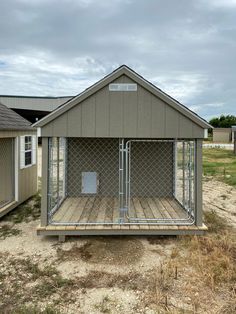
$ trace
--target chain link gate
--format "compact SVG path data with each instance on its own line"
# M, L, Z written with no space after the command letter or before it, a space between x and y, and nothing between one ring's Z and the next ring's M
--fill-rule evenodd
M143 223L188 225L194 223L195 210L194 193L194 151L195 145L194 141L160 140L127 140L125 147L126 158L125 166L126 172L125 189L125 202L124 206L127 211L127 217L129 222L135 222L139 224ZM180 217L173 215L175 217L163 217L165 213L160 210L166 200L171 202L168 206L164 206L166 211L170 206L176 208L177 204L184 210L185 215ZM156 207L154 210L149 209L154 206L147 203L154 200ZM159 217L155 216L152 211L159 211ZM134 200L143 204L134 205ZM144 210L140 207L146 208L147 215ZM138 208L134 211L134 207Z
M49 138L49 192L48 197L49 219L52 224L64 225L125 224L165 224L188 225L194 223L195 204L194 199L194 167L195 141L159 140L130 140L109 138L105 139L93 138ZM158 217L133 215L132 203L138 199L145 207L146 201L156 198L154 210L158 211L159 202L166 199L175 202L173 206L179 206L185 215L180 217ZM83 217L78 221L70 221L67 214L63 221L58 221L53 217L65 199L78 199L76 207L80 208L82 204L86 204L82 210L87 212L87 218Z

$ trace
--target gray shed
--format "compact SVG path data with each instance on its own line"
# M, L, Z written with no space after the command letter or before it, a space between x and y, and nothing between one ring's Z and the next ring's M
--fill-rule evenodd
M43 161L41 224L38 228L38 234L66 236L64 235L97 234L173 234L190 233L201 234L206 228L202 222L202 141L204 137L204 130L211 127L207 122L132 70L124 65L64 104L34 125L41 128Z
M30 122L29 122L10 109L0 103L0 217L1 217L36 193L37 191L37 158L36 154L37 148L37 143L36 130L30 126Z
M213 142L220 143L228 143L232 142L232 129L230 128L214 128L213 131Z

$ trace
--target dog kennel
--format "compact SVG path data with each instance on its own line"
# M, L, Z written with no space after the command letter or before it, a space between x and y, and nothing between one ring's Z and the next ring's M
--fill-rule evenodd
M205 129L210 127L205 121L152 85L130 69L123 66L96 84L57 109L35 125L41 128L43 147L43 184L41 224L38 230L38 234L126 234L135 233L160 234L201 233L205 227L202 223L201 184L201 143Z

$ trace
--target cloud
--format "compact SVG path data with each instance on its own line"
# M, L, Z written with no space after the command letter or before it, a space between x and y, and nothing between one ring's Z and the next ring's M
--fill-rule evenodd
M110 72L120 65L125 63L172 96L195 110L204 117L223 112L235 114L236 85L236 65L235 61L236 45L236 0L216 0L202 1L186 0L176 1L168 0L164 2L160 0L139 1L129 0L61 0L9 0L0 2L1 19L0 24L0 94L53 95L75 95Z
M220 8L224 7L229 8L234 7L232 8L236 7L236 0L207 0L209 1L204 1L204 4L208 4L209 6L209 4L214 7L220 7Z

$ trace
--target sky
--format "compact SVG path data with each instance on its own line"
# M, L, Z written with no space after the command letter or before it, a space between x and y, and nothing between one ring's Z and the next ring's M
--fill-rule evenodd
M0 94L7 95L57 96L76 95L121 65L126 64L148 80L207 120L221 114L236 114L236 0L59 0L0 0Z

